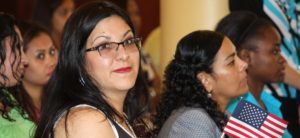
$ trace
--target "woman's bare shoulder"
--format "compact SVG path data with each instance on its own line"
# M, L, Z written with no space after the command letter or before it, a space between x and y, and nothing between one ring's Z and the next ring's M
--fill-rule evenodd
M67 137L66 134L70 137L72 138L79 137L87 137L85 136L92 137L97 137L102 138L100 137L110 138L114 138L115 136L112 128L108 118L106 117L104 113L96 109L87 107L86 108L82 108L72 109L71 110L67 116L65 115L58 121L57 126L56 126L54 131L55 137ZM67 128L65 124L65 123L67 123Z

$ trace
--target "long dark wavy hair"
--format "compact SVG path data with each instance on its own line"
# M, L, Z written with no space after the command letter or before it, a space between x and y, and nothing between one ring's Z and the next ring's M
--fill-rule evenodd
M34 106L33 101L24 87L22 83L21 84L13 87L9 89L9 90L15 98L18 103L21 112L20 113L24 119L25 118L26 118L32 121L36 124L38 124L39 120L39 118L36 113L36 109ZM38 37L41 33L45 33L46 34L50 37L50 33L47 30L47 29L37 24L32 22L22 21L18 21L18 26L23 37L23 48L24 52L26 52L28 48L28 43L30 43L34 38Z
M19 66L21 61L21 49L22 43L15 29L17 29L14 27L17 27L15 18L12 15L5 13L0 12L0 74L1 80L4 82L0 82L0 102L2 103L3 107L4 108L0 109L0 113L2 117L11 121L13 121L13 119L8 115L9 107L11 107L15 106L15 103L10 99L6 89L8 84L9 79L6 75L4 71L5 71L5 67L4 63L6 59L6 51L5 42L8 37L12 38L11 39L11 44L10 42L12 54L14 60L11 63L12 72L13 76L16 80L20 80L22 78L21 77L17 71L18 70L14 70L14 66Z
M205 72L210 74L213 73L212 65L214 62L215 57L221 46L224 38L224 36L219 33L214 32L210 31L195 31L182 38L178 43L174 59L170 62L165 71L164 89L162 98L158 106L157 111L157 115L155 118L155 122L156 128L153 132L157 135L165 122L174 110L184 107L202 108L207 112L216 124L221 131L225 125L226 119L225 115L219 109L217 102L208 97L208 93L202 83L196 78L197 74L201 72Z
M54 74L50 80L46 92L47 99L43 100L44 101L42 109L42 117L40 123L37 128L35 136L36 138L49 137L54 137L54 124L63 113L67 110L67 117L71 107L81 104L87 104L95 107L102 111L106 116L109 119L113 120L115 116L120 116L118 112L105 100L102 93L92 80L92 76L90 76L85 69L85 45L90 34L99 21L114 15L121 17L130 27L135 35L135 32L131 21L125 11L114 5L108 2L91 2L77 9L68 20L64 30L62 41L62 48L60 52L58 64ZM138 76L134 87L130 89L126 97L124 105L124 111L126 114L130 123L138 136L142 136L144 131L137 131L140 127L144 113L148 111L148 103L149 97L145 80L142 78L141 69L139 69ZM80 80L84 80L84 85L82 84Z

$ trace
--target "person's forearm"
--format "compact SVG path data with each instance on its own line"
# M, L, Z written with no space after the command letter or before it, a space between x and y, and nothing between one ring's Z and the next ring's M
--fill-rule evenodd
M285 67L285 74L284 81L285 83L294 87L298 89L299 91L300 89L300 71L299 73L296 69L292 68L289 64L286 64Z

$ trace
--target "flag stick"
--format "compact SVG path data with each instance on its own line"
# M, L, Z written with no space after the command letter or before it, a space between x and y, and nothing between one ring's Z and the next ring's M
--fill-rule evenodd
M224 131L221 136L221 138L224 138L225 134Z

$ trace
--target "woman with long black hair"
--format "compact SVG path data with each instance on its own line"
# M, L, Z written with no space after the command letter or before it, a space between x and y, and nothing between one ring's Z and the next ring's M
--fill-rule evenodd
M108 2L91 2L77 9L68 20L64 30L58 64L53 76L50 80L46 94L48 99L44 104L41 121L37 129L35 138L50 137L70 138L75 137L101 137L105 138L120 137L125 138L142 137L145 131L140 131L143 124L143 116L148 107L148 94L146 84L142 77L140 65L140 53L139 48L141 43L141 39L135 35L135 31L128 15L120 8Z

